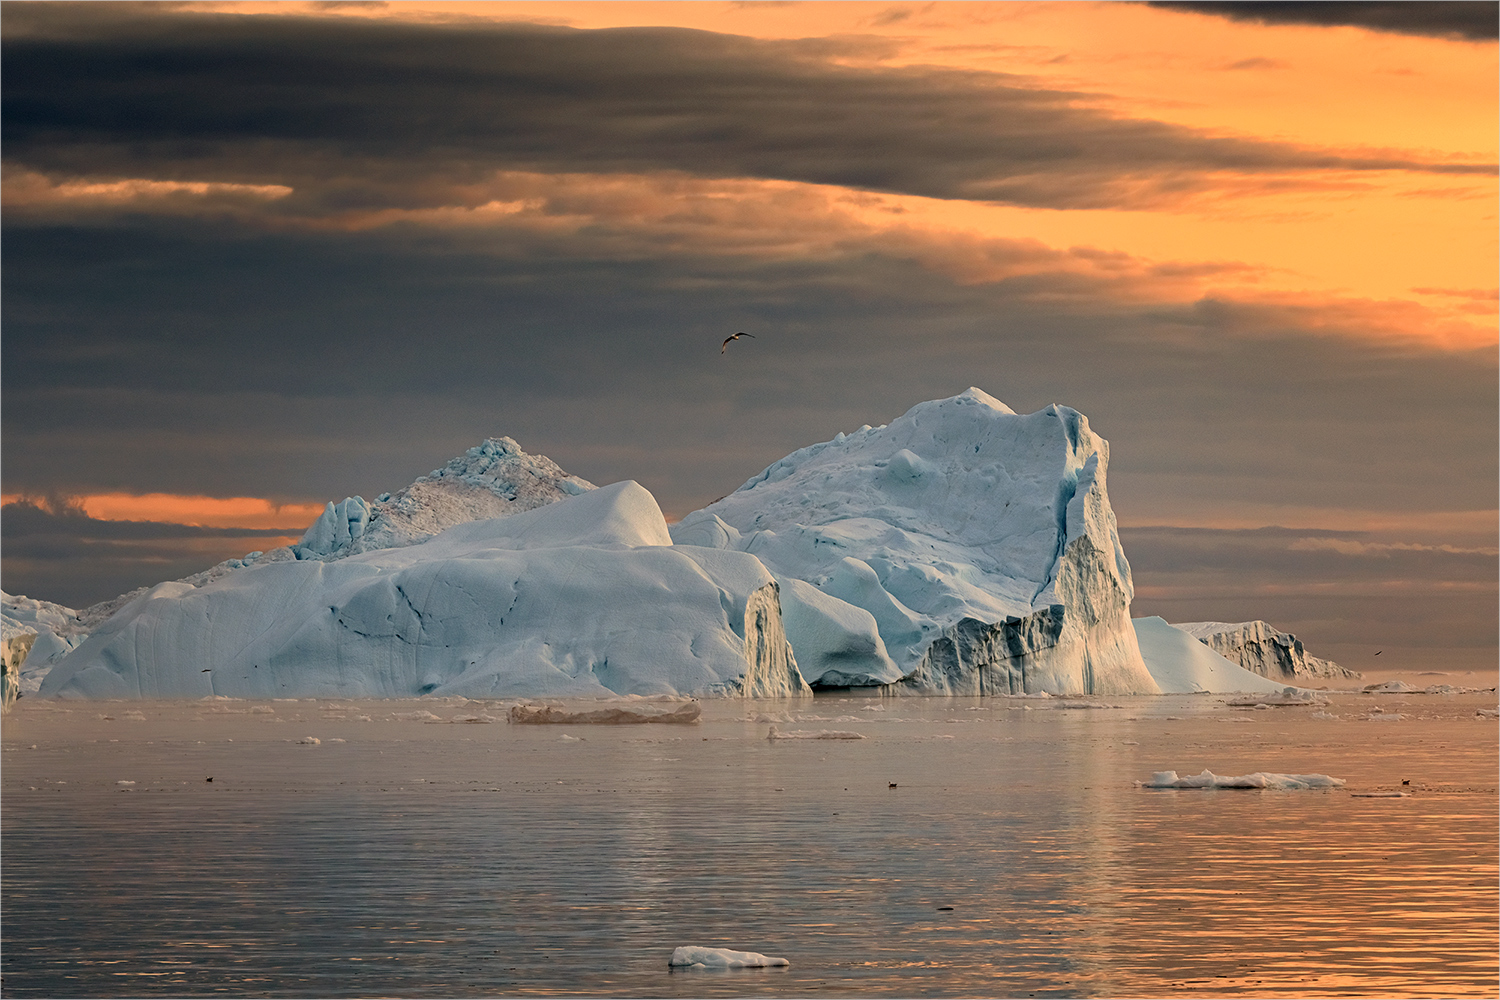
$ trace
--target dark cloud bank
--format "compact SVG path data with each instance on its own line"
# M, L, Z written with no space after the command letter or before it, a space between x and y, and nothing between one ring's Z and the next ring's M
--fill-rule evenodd
M1021 78L924 68L879 71L828 64L826 43L770 42L684 29L638 28L586 31L511 24L428 24L126 11L10 6L3 50L5 158L48 172L289 184L299 191L286 208L312 211L380 204L425 205L498 169L598 171L685 171L698 176L774 178L947 198L976 198L1046 207L1101 207L1176 198L1219 170L1255 173L1399 169L1452 174L1488 174L1494 167L1399 154L1327 150L1217 135L1155 121L1115 117L1096 108L1100 96L1037 88Z
M1454 2L1363 2L1359 0L1254 0L1247 2L1208 0L1162 0L1148 5L1169 10L1181 10L1265 24L1295 24L1330 27L1351 26L1377 31L1481 42L1495 40L1500 33L1500 4L1489 0L1458 0Z

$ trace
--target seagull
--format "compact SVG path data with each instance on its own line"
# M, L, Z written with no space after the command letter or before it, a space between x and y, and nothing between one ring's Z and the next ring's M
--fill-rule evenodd
M749 337L755 340L754 336L743 332L737 332L737 333L725 339L721 348L721 355L727 351L727 347L729 343L743 337Z

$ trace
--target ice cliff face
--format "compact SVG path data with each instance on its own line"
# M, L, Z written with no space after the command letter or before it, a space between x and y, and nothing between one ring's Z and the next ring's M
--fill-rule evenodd
M862 429L795 452L765 470L729 496L683 519L671 532L677 544L741 551L757 556L793 595L793 580L869 616L883 649L847 650L854 676L866 683L887 683L892 693L978 694L1047 692L1063 694L1157 692L1142 660L1130 620L1131 578L1106 492L1107 443L1093 434L1081 413L1057 405L1023 417L980 390L972 388L959 396L920 404L886 427ZM788 615L788 631L801 663L815 659L799 645L799 629ZM816 683L829 673L808 665L808 678Z
M1279 631L1265 621L1258 620L1242 623L1199 622L1174 625L1179 629L1193 636L1224 657L1259 675L1279 681L1291 681L1307 679L1358 677L1363 675L1332 662L1307 654L1302 643L1295 635Z
M759 561L745 553L673 547L656 500L639 485L626 481L517 514L457 525L418 544L369 551L334 560L291 560L244 568L198 587L168 582L134 598L56 666L43 682L41 694L68 697L335 696L406 697L430 693L490 697L643 695L687 693L780 696L808 691L782 629L777 582Z
M78 611L52 602L7 594L0 590L0 653L16 695L34 693L39 690L41 680L56 662L78 645L86 636L86 626Z
M329 504L292 551L298 559L334 560L358 553L414 544L457 524L508 516L537 508L596 488L593 484L565 472L549 458L526 454L512 438L490 438L396 493L383 494L371 503L358 496Z

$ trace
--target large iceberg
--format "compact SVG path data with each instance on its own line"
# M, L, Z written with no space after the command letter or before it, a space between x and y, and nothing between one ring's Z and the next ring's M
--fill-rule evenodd
M1052 693L1063 694L1155 693L1159 690L1142 660L1129 615L1133 584L1105 487L1109 448L1077 411L1056 405L1022 416L982 391L973 388L957 396L919 404L885 427L862 429L795 452L771 466L730 495L685 518L671 530L676 543L755 555L801 601L812 595L798 581L873 618L881 645L849 642L844 682L885 683L889 693L972 694ZM815 660L799 643L807 633L789 620L788 631L800 661ZM823 655L811 674L823 679Z
M428 694L494 697L653 695L685 693L784 696L808 691L782 628L778 585L759 560L745 553L673 546L660 510L651 494L634 482L622 482L511 516L460 524L415 545L364 552L333 561L293 560L248 567L203 585L165 583L133 599L56 666L43 682L41 694L71 697L333 696L400 697Z
M1363 676L1334 662L1310 655L1295 635L1280 631L1265 621L1257 620L1240 623L1198 622L1177 624L1175 627L1195 637L1215 652L1257 674L1274 680L1289 681L1353 677Z

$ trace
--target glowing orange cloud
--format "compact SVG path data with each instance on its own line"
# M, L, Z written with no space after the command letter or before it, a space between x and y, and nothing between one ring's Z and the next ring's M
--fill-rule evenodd
M323 505L303 503L276 504L269 499L246 497L221 498L161 493L141 494L110 493L85 495L73 498L90 517L100 520L123 521L147 521L222 528L301 528L309 524L323 512ZM22 499L20 495L6 494L0 500L7 504Z

